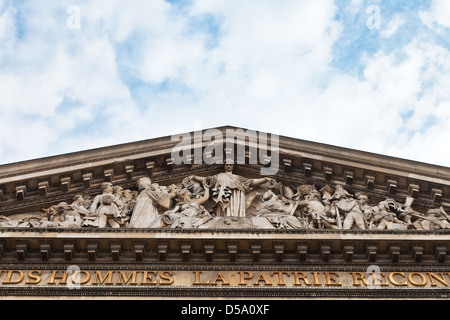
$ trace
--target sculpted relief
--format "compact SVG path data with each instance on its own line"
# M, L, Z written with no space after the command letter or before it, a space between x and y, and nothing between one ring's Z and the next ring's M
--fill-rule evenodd
M352 229L367 230L405 230L409 229L424 230L450 229L450 218L443 208L430 209L425 214L412 209L413 198L408 198L404 204L398 202L393 199L386 199L376 204L371 204L367 195L361 192L351 193L338 184L334 189L327 185L319 190L314 185L286 186L271 178L252 179L233 174L234 165L226 162L224 172L209 177L191 176L186 178L178 185L160 186L147 177L137 180L137 190L125 190L108 182L103 183L101 187L102 193L92 198L79 194L74 197L71 204L63 202L37 212L7 216L0 216L0 227L61 228L101 228L212 229L323 229L348 230Z

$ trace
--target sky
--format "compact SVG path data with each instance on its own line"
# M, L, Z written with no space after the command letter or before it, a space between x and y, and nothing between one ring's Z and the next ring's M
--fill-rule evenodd
M450 0L320 0L314 1L304 0L147 0L0 0L0 165L188 132L228 125L444 166L450 167Z

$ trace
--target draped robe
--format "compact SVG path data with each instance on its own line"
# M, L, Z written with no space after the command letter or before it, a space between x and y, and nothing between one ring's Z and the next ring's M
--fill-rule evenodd
M152 222L160 215L158 211L158 205L169 207L171 199L170 198L169 193L149 187L143 190L142 190L138 197L137 196L136 202L131 218L129 226L131 228L149 228Z
M251 185L254 179L249 179L230 173L220 173L220 174L210 177L210 183L212 194L212 198L218 205L217 216L224 217L246 217L246 199L245 194L251 190Z

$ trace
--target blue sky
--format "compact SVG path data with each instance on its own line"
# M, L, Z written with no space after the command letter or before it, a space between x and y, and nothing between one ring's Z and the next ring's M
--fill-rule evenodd
M287 136L441 165L450 167L450 148L446 148L450 130L450 0L389 1L373 0L269 1L182 0L178 1L98 0L0 0L0 116L3 132L0 136L0 164L9 163L186 132L195 130L200 122L204 129L228 124Z

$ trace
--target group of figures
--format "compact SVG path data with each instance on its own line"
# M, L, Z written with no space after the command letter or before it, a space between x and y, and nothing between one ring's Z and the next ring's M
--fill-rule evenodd
M424 230L450 229L450 218L442 207L428 210L425 214L412 209L413 198L408 198L404 204L398 202L393 199L386 199L375 205L370 205L368 196L361 192L352 193L338 184L334 189L327 185L319 190L313 185L302 185L295 188L284 185L271 178L252 179L233 174L234 164L225 163L225 172L209 177L190 176L184 179L180 185L160 186L147 177L137 180L137 191L127 190L108 182L102 183L102 193L93 198L77 194L71 204L61 203L34 213L0 216L0 227L71 228L200 228L252 228L275 229L358 229L363 230L378 229L401 230L411 229Z

